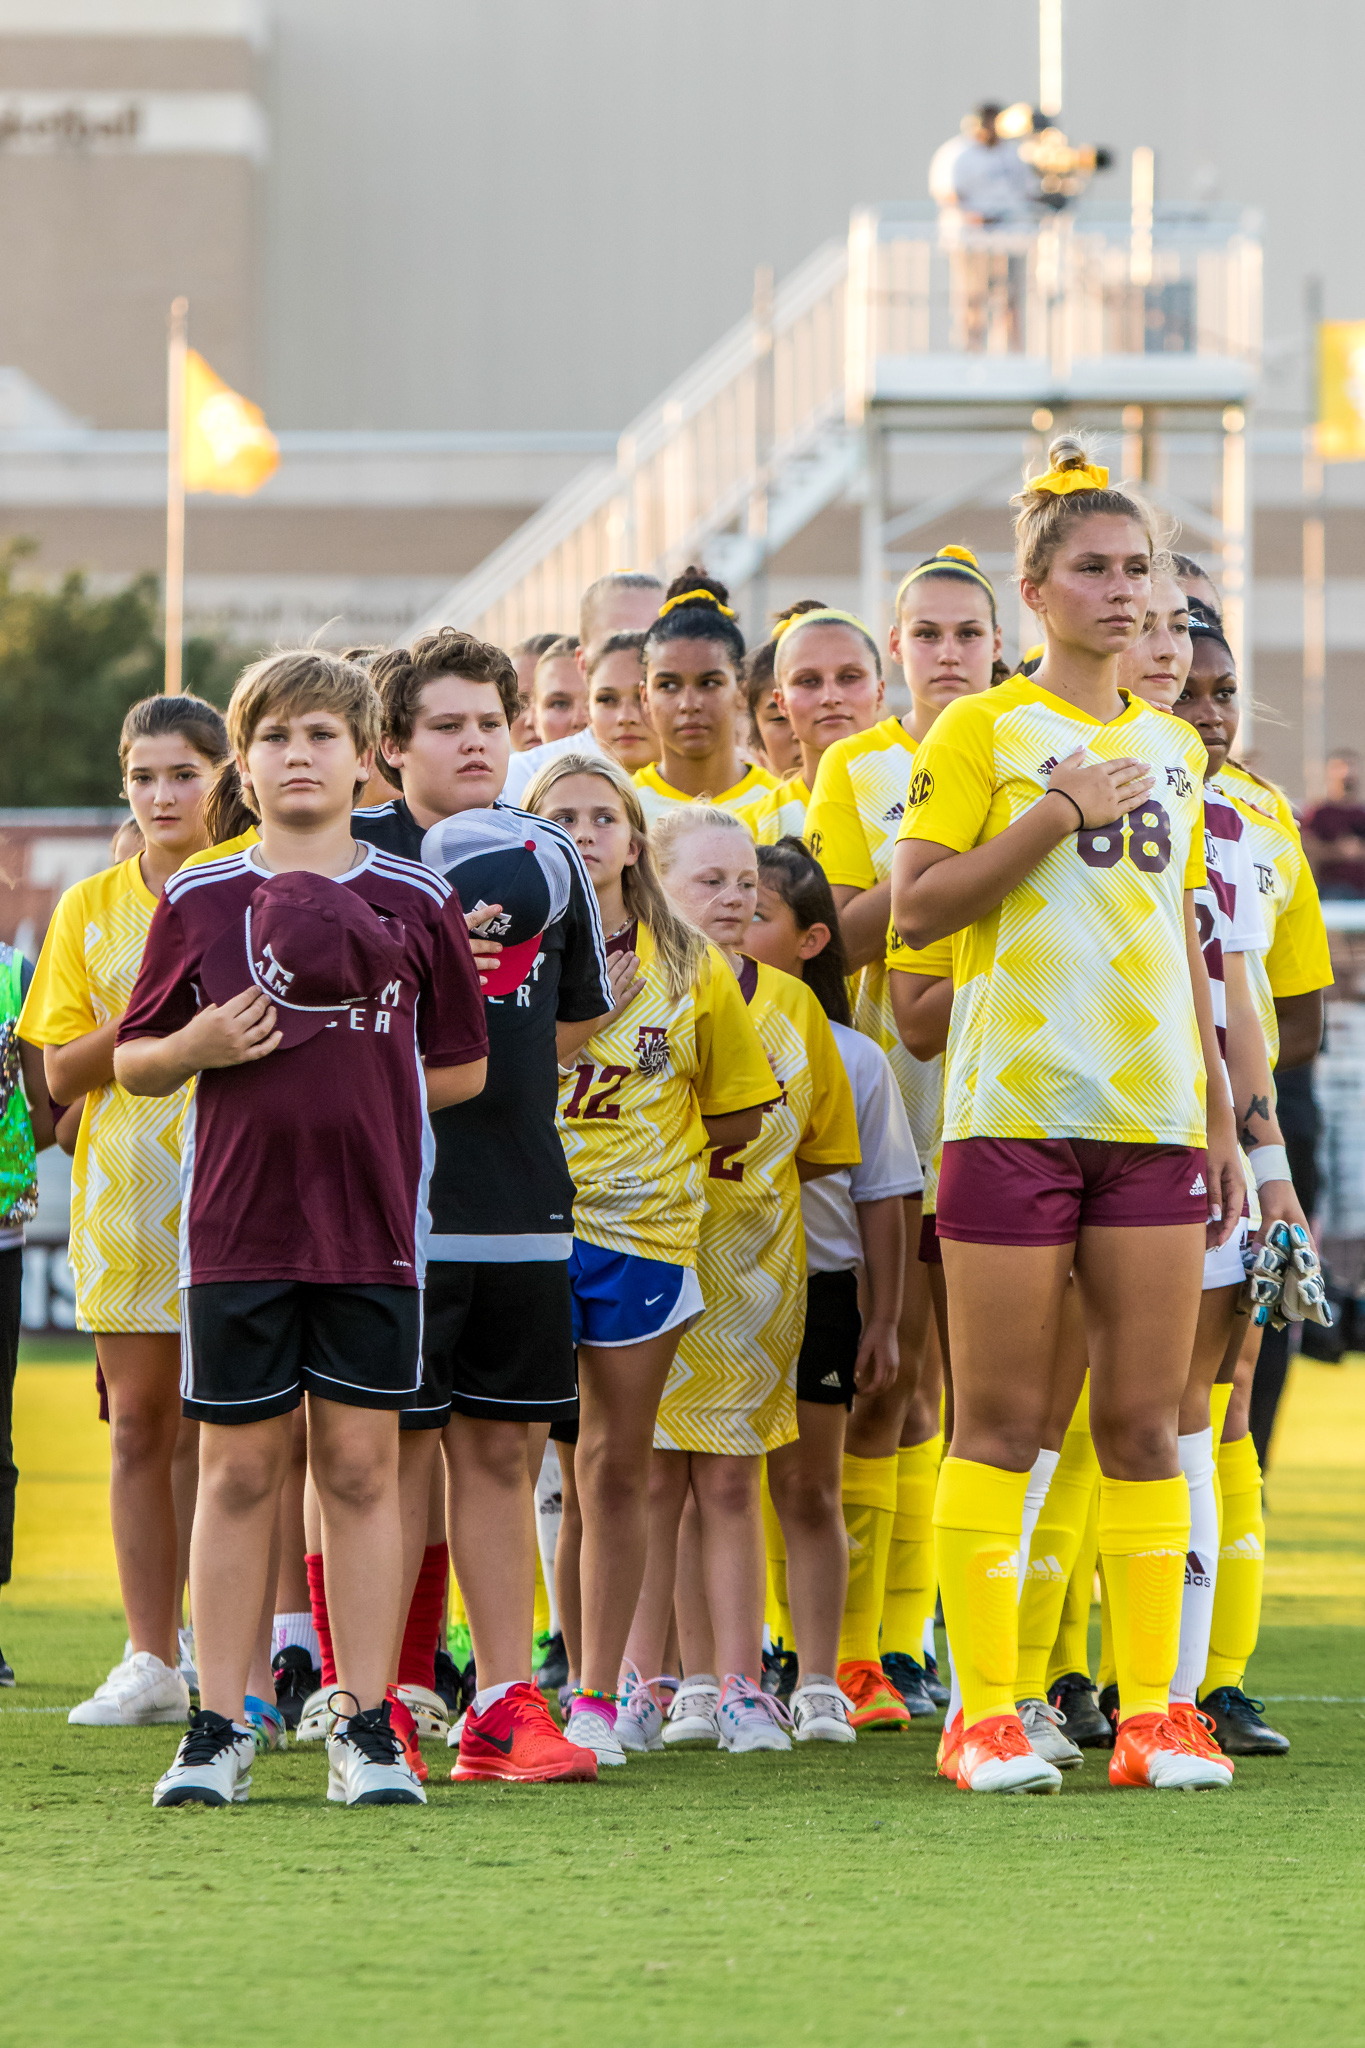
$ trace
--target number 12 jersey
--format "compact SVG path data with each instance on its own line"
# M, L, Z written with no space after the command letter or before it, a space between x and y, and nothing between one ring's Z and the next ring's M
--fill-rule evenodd
M993 911L954 937L954 1000L948 1052L943 1137L947 1141L976 1137L1061 1138L1203 1147L1206 1141L1204 1068L1187 962L1183 893L1205 883L1202 792L1207 753L1190 725L1129 698L1121 716L1102 723L1021 676L984 695L962 699L946 708L916 755L901 838L923 839L964 852L999 835L1043 797L1053 767L1081 747L1098 761L1132 757L1150 764L1155 780L1150 798L1110 828L1070 832Z

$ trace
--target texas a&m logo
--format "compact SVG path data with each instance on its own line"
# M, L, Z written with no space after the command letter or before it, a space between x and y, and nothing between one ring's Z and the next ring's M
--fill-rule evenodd
M1273 895L1275 890L1276 874L1273 866L1256 861L1255 866L1259 893L1264 896Z
M636 1054L638 1073L651 1078L661 1078L667 1070L669 1056L666 1027L640 1027L637 1036Z
M261 986L285 996L295 976L293 972L285 968L277 959L269 942L263 948L262 956L254 964Z
M908 807L919 807L932 796L934 788L934 780L931 772L926 769L920 769L915 772L910 781L906 801Z
M1165 771L1167 786L1175 791L1180 798L1191 798L1194 793L1192 781L1185 769L1179 766L1167 766Z

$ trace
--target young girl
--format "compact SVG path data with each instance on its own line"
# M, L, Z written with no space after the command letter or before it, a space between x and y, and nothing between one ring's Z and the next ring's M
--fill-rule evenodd
M611 635L587 655L589 729L598 746L632 775L659 759L659 742L645 715L642 702L643 678L643 633L622 633Z
M899 1091L885 1055L864 1035L852 1030L836 914L828 882L810 854L794 838L758 848L758 901L744 949L767 966L804 981L824 1009L852 1089L860 1150L860 1164L802 1185L801 1200L808 1271L805 1333L796 1368L797 1439L769 1453L766 1470L774 1516L768 1523L770 1574L786 1608L784 1640L795 1640L800 1660L799 1681L791 1702L797 1740L853 1741L848 1695L828 1675L836 1670L849 1567L849 1548L840 1501L845 1418L855 1395L894 1381L904 1258L905 1198L918 1192L922 1176ZM859 1310L861 1272L866 1314Z
M800 773L800 749L791 730L790 722L777 699L774 675L776 642L770 639L756 648L745 658L743 680L750 721L750 731L747 749L750 758L780 782ZM824 609L814 601L803 601L803 608Z
M1120 694L1116 664L1141 631L1151 596L1152 521L1145 508L1090 465L1082 444L1063 436L1051 449L1052 468L1015 502L1021 593L1043 627L1045 651L1038 673L950 706L918 755L894 866L894 923L912 949L958 933L937 1215L947 1279L955 1394L954 1442L941 1472L934 1513L940 1588L964 1697L958 1784L973 1791L1057 1791L1061 1776L1032 1750L1015 1707L1017 1555L1027 1481L1046 1425L1063 1292L1074 1268L1088 1332L1091 1424L1101 1468L1099 1543L1110 1593L1123 1716L1109 1770L1113 1783L1157 1788L1226 1785L1227 1767L1195 1753L1170 1717L1190 1500L1175 1445L1197 1320L1204 1249L1232 1235L1243 1201L1231 1104L1222 1078L1192 894L1204 882L1201 744L1178 722Z
M851 614L826 607L790 615L779 622L774 635L775 694L800 748L800 769L756 803L748 819L760 843L772 844L785 835L801 837L820 758L836 742L870 729L878 718L884 696L880 655L869 631Z
M739 748L748 706L741 680L746 648L724 585L691 566L671 584L660 614L645 634L645 709L660 746L660 760L636 773L644 813L651 822L672 807L701 799L743 816L778 780L745 760Z
M858 1145L852 1098L826 1019L815 997L794 979L743 955L757 897L756 849L742 821L712 806L679 808L655 827L653 851L675 905L725 953L781 1091L750 1143L711 1150L697 1266L707 1311L682 1342L660 1405L652 1480L649 1558L628 1654L637 1669L660 1670L675 1586L678 1524L690 1486L699 1514L705 1601L678 1601L684 1681L662 1732L660 1702L648 1683L633 1689L621 1720L636 1747L653 1747L666 1737L741 1751L790 1747L784 1713L761 1688L764 1563L760 1497L761 1458L796 1435L795 1374L806 1319L800 1184L857 1162ZM809 1670L828 1697L837 1691L829 1658Z
M136 980L151 919L166 881L205 840L203 804L228 747L224 721L216 709L191 695L146 698L127 712L119 745L124 786L145 850L65 892L50 924L21 1021L22 1035L43 1047L48 1088L59 1103L85 1098L73 1167L70 1251L79 1328L92 1332L108 1393L111 1425L111 1522L131 1651L69 1719L76 1725L119 1726L184 1721L190 1698L178 1665L177 1548L172 1468L181 1418L178 1269L180 1128L189 1088L158 1099L131 1095L114 1080L114 1037Z
M561 1083L559 1122L568 1167L577 1189L570 1265L580 1377L580 1421L573 1476L581 1512L582 1667L567 1730L570 1741L593 1749L601 1765L625 1763L615 1725L620 1668L644 1575L651 1452L659 1403L682 1334L704 1307L694 1263L703 1208L704 1157L711 1146L741 1146L759 1134L763 1107L775 1097L774 1078L731 969L698 929L672 909L654 869L638 792L614 764L571 754L546 767L528 789L526 807L571 831L596 888L610 955L624 955L619 1004L576 1054Z

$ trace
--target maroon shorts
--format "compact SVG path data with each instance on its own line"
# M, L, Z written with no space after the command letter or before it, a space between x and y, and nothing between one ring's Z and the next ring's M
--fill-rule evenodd
M1027 1246L1062 1245L1075 1240L1081 1227L1158 1227L1207 1222L1206 1155L1202 1148L1068 1139L1038 1140L980 1137L944 1143L938 1184L936 1228L939 1237L963 1242Z
M935 1213L922 1214L918 1256L919 1262L929 1266L943 1266L942 1254L938 1239Z

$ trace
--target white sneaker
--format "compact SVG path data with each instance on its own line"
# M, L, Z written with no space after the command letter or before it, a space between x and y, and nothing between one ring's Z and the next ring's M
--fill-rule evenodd
M794 1725L794 1737L797 1742L823 1741L846 1744L857 1742L857 1735L847 1716L852 1703L837 1685L829 1681L800 1686L793 1694L789 1703Z
M377 1708L336 1721L326 1741L329 1769L327 1800L352 1806L426 1804L425 1790L406 1762L401 1744L391 1727L387 1701Z
M577 1701L571 1703L570 1714L563 1731L568 1742L591 1750L597 1758L599 1768L624 1765L627 1760L626 1750L612 1722L590 1705Z
M713 1748L720 1747L720 1734L717 1713L721 1689L715 1677L708 1673L684 1679L677 1691L662 1730L662 1741L665 1747L695 1746Z
M743 1753L755 1751L790 1751L791 1745L790 1727L792 1718L785 1704L743 1675L729 1674L718 1706L719 1746L730 1753Z
M322 1686L310 1693L303 1706L294 1737L296 1744L324 1740L329 1736L335 1716L330 1712L328 1704L336 1686Z
M399 1701L406 1705L416 1724L419 1740L449 1740L449 1715L446 1703L434 1690L415 1684L399 1684L396 1689Z
M202 1710L196 1713L180 1742L172 1765L160 1778L154 1790L153 1806L160 1808L196 1803L214 1807L246 1802L251 1786L250 1771L255 1752L255 1737L250 1729L243 1730L218 1714Z
M70 1725L103 1727L155 1725L186 1722L190 1713L189 1691L181 1674L150 1652L136 1652L114 1668L92 1697L73 1708L67 1717Z
M658 1698L659 1680L644 1681L633 1664L627 1664L627 1675L622 1687L615 1727L617 1738L624 1750L637 1752L658 1751L663 1747L662 1733L664 1710Z
M178 1630L178 1646L179 1654L178 1669L190 1693L198 1693L199 1685L195 1656L194 1631L192 1627Z
M1064 1733L1062 1713L1043 1699L1035 1698L1018 1702L1018 1712L1031 1747L1035 1754L1063 1771L1081 1768L1084 1760L1082 1750Z

